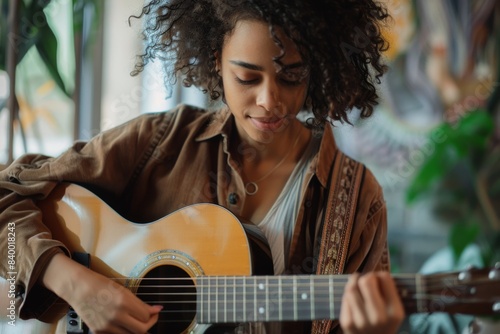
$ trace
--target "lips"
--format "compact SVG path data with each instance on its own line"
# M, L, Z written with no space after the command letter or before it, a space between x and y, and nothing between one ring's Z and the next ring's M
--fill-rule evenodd
M287 118L275 118L277 117L270 118L260 117L262 118L257 117L255 118L251 117L250 119L254 126L258 129L264 131L276 131L280 129L283 125L286 119Z

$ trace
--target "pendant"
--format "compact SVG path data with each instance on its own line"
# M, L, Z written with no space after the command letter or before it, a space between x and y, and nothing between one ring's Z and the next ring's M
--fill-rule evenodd
M247 182L245 186L245 191L247 195L255 195L257 193L258 189L258 187L256 183L254 182Z

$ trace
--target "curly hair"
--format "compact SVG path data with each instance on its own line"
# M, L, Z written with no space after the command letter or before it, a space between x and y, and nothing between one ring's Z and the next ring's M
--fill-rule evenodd
M237 22L243 19L255 19L268 23L274 40L281 48L281 43L275 32L277 26L296 44L307 67L309 84L305 107L314 113L316 119L322 121L329 119L349 122L348 111L358 107L363 118L371 116L378 97L376 86L387 67L383 62L382 54L389 46L382 36L380 27L389 16L384 6L372 0L176 0L154 0L143 7L141 15L132 17L145 19L143 35L146 42L145 52L139 56L132 75L140 73L149 62L155 59L163 60L169 68L165 82L175 81L178 74L182 74L184 86L196 86L216 100L223 96L222 80L216 70L216 53L221 54L225 38L232 32ZM282 55L273 59L278 65Z

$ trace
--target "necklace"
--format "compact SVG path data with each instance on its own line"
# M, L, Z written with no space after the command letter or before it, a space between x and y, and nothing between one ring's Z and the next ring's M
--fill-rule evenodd
M254 195L258 192L259 188L257 184L268 177L281 166L295 148L300 138L300 135L302 131L300 131L292 147L284 157L268 172L263 176L257 180L248 182L245 185L245 191L247 195Z

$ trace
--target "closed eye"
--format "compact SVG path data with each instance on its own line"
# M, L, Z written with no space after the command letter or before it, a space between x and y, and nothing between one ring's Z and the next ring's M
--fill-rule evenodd
M236 82L242 85L250 85L254 84L258 82L258 79L247 80L243 80L237 77L235 77Z
M302 80L289 80L284 78L280 78L280 81L284 84L290 86L298 86L302 84Z

